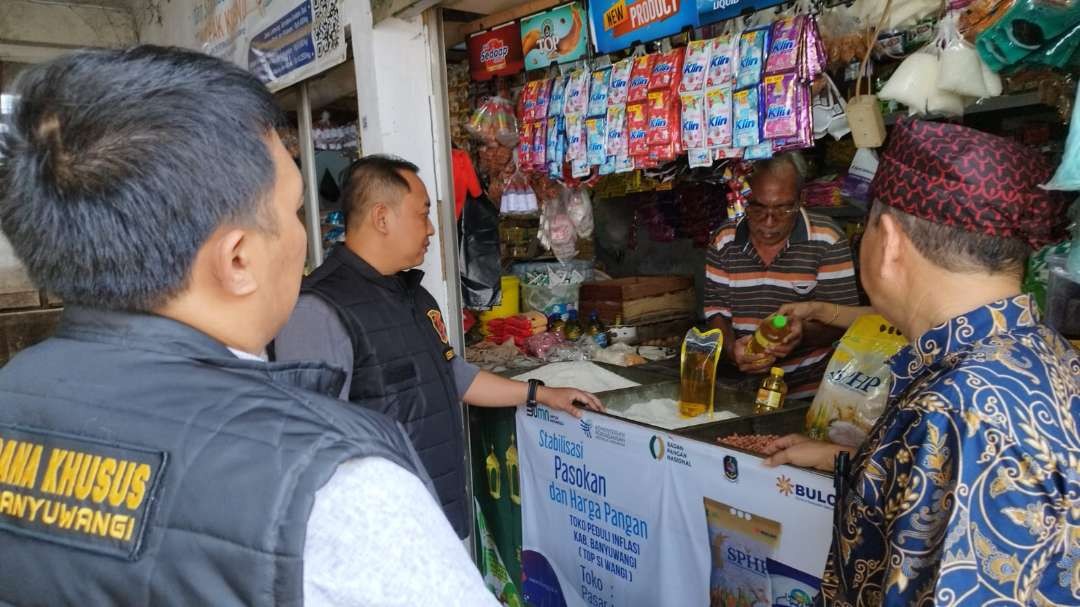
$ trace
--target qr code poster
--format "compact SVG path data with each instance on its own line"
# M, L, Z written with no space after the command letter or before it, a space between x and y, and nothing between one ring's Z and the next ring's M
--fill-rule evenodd
M274 3L272 9L247 31L257 32L250 40L248 46L247 67L274 92L343 62L347 55L341 11L341 0L294 0L290 2Z

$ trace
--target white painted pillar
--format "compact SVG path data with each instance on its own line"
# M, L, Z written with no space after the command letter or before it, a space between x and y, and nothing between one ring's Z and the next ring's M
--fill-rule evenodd
M448 133L445 124L445 73L438 73L439 43L441 32L435 31L439 20L420 16L406 20L390 18L373 27L370 2L366 0L346 0L344 10L351 29L358 98L359 123L364 154L381 153L397 155L416 164L432 199L432 221L437 229L427 256L420 268L426 273L423 284L435 298L443 311L451 343L461 352L463 338L456 252L454 244L455 227Z

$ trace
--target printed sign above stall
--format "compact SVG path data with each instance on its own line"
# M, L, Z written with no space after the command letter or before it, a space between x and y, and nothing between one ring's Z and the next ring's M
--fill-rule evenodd
M705 25L734 18L745 12L752 12L782 4L787 0L696 0L700 24Z
M516 21L471 36L467 42L471 78L476 81L484 81L496 76L509 76L522 71L524 64L519 26Z
M588 38L584 23L583 8L579 3L573 2L521 20L521 45L525 60L525 70L543 69L554 63L568 63L582 58L586 55Z
M598 53L609 53L626 48L636 43L643 43L677 34L685 28L698 26L697 0L591 0L589 4L590 24Z
M343 62L347 55L339 0L296 0L268 2L257 2L253 0L218 0L197 2L191 14L197 38L203 52L235 63L249 70L267 85L270 90L276 91L315 75Z

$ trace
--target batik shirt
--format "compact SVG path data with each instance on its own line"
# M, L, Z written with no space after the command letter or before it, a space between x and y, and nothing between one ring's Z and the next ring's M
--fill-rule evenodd
M851 462L822 588L824 604L840 606L957 605L1080 605L1080 415L1080 359L1068 343L1054 331L1039 323L1035 306L1029 296L1018 296L979 308L932 329L890 361L894 379L888 408Z

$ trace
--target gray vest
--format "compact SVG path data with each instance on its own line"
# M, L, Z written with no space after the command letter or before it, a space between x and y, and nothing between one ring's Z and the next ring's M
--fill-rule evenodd
M469 534L469 511L466 490L462 410L450 362L455 354L446 337L445 326L436 301L420 284L423 273L416 269L385 277L344 246L338 246L315 272L305 280L302 292L318 295L334 309L349 333L353 349L354 366L349 396L351 402L382 412L402 423L432 480L445 514L461 538Z
M0 603L62 605L300 605L303 601L303 547L315 493L345 460L373 456L386 458L426 478L400 426L380 415L348 406L328 396L341 388L341 374L317 363L270 364L238 359L217 342L187 326L159 317L69 308L56 336L16 356L0 374Z

